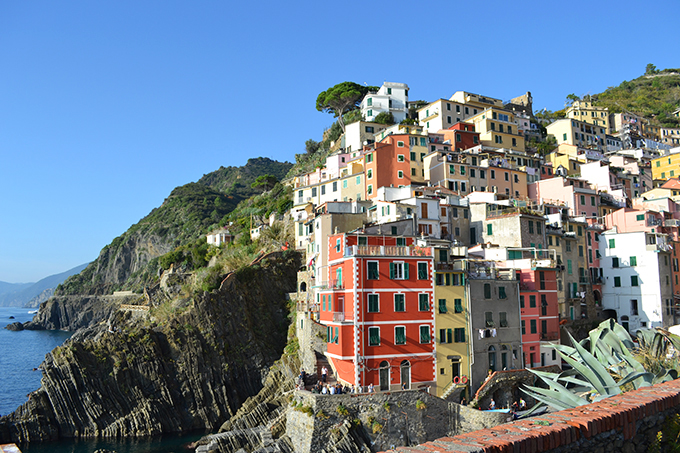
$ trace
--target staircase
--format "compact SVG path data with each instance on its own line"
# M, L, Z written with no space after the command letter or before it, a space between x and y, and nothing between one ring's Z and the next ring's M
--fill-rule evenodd
M321 371L324 366L327 368L328 372L327 379L326 383L334 385L337 381L329 362L326 356L321 354L317 352L316 355L316 379L314 383L321 380Z

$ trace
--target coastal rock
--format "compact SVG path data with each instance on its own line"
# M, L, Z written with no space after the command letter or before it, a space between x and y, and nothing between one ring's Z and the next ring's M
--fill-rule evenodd
M116 312L107 317L121 331L110 332L105 323L100 323L78 332L73 339L48 354L43 365L42 387L31 394L30 400L8 416L0 417L0 442L34 442L62 438L143 436L183 432L199 429L214 429L233 416L246 399L260 392L272 364L282 356L290 323L285 295L296 287L296 274L301 262L298 252L288 251L270 254L257 264L230 274L218 290L194 295L192 306L167 314L172 309L160 307L145 317L134 317L128 312ZM60 315L71 320L75 313L68 312Z
M24 330L24 327L22 323L18 322L14 322L9 324L4 328L11 331L20 331Z

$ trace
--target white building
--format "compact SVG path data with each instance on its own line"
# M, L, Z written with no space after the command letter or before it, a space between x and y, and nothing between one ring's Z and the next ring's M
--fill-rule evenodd
M389 112L393 114L395 122L398 123L405 119L408 113L408 94L409 88L407 84L401 83L385 82L376 93L368 93L361 102L361 114L365 121L369 122L373 122L378 114L385 112Z
M207 236L207 243L216 246L220 246L221 244L228 243L233 241L233 235L226 229L221 229L210 232Z
M641 328L668 327L674 324L673 305L673 286L671 276L670 242L665 234L642 231L638 232L620 233L614 228L603 233L599 240L600 264L603 270L602 301L604 314L615 315L618 321L632 333Z

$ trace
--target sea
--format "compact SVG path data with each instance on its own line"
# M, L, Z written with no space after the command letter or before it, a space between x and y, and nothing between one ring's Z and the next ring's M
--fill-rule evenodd
M22 323L31 320L34 315L29 313L30 308L0 307L0 415L7 415L26 402L28 394L40 387L42 372L38 369L46 354L69 338L71 332L55 331L33 331L27 330L15 332L4 329L6 325L17 321ZM197 433L184 436L165 436L157 438L106 440L73 440L35 444L20 445L21 453L91 453L99 449L114 451L118 453L186 453L193 450L186 449L188 444L199 439L205 433Z

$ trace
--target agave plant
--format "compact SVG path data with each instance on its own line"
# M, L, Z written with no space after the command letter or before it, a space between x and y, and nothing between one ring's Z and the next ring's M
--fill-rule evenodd
M626 330L611 319L603 322L589 333L589 337L579 342L569 335L573 347L558 344L552 345L560 355L572 368L559 373L552 373L530 370L546 384L547 388L528 386L522 389L525 393L541 403L560 410L576 407L604 399L630 389L635 389L674 379L678 376L676 367L670 369L658 364L663 362L656 361L657 366L646 370L641 362L636 359L636 355L645 354L655 357L666 357L670 344L680 351L680 338L666 331L649 329L641 332L638 336L642 347L637 347ZM651 347L653 354L647 352Z

